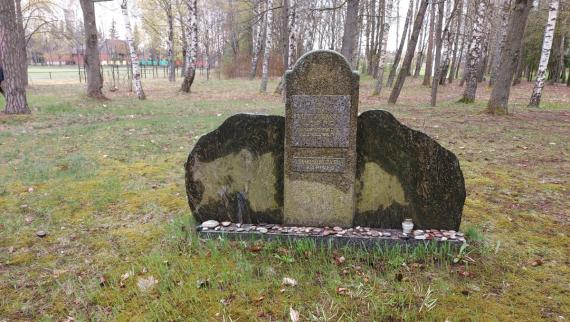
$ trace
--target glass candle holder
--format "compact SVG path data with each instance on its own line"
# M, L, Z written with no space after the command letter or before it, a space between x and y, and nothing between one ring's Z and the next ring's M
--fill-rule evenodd
M411 233L414 226L412 219L404 219L404 220L402 223L402 227L403 233L408 234L410 234Z

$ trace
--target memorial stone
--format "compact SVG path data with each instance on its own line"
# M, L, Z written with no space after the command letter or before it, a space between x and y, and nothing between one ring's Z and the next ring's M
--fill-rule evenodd
M292 70L287 72L285 76L286 102L285 129L284 198L284 223L290 225L336 226L348 227L352 225L355 208L356 136L359 77L340 54L330 51L315 51L302 56Z

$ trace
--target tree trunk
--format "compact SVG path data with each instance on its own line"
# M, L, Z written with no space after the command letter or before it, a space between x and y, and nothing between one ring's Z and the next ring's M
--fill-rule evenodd
M376 0L370 0L369 3L367 15L367 20L365 32L366 34L366 39L365 50L366 54L367 66L366 73L371 76L374 72L373 62L375 54L374 50L376 45L375 41L376 25L377 21L376 16Z
M479 0L476 18L474 22L473 33L469 49L468 65L466 69L466 85L464 91L463 98L459 101L465 103L470 103L474 102L477 88L477 80L481 57L482 43L483 37L482 26L487 7L486 4L486 0Z
M288 56L289 48L289 20L290 0L282 0L282 18L281 16L282 21L281 30L282 34L281 35L283 62L283 68L286 70L289 65L289 60L288 62L289 54ZM270 8L267 9L270 10Z
M345 21L344 26L344 30L342 42L341 53L347 60L352 68L354 69L354 51L356 43L358 39L358 18L359 0L347 0L348 2Z
M469 0L471 1L467 1L467 8L465 17L466 21L464 25L464 32L462 44L463 44L464 50L461 54L463 56L463 61L459 63L459 67L463 69L459 86L463 86L469 74L468 72L469 66L469 50L473 34L473 17L476 17L476 14L478 6L478 1L474 0Z
M168 28L167 52L168 60L168 71L169 69L168 77L170 82L175 82L176 76L176 71L174 57L175 57L174 52L174 19L172 7L172 2L169 0L165 3L166 7L166 12Z
M308 35L306 38L306 42L304 45L304 52L312 51L314 46L315 40L315 36L317 29L317 21L315 12L311 11L307 14L309 15L310 25L308 29Z
M501 58L501 56L505 43L507 27L510 8L510 0L502 0L502 3L500 15L500 22L501 22L499 31L498 40L494 49L493 58L489 82L489 86L493 86L495 82L497 76L497 72Z
M85 60L84 62L87 75L87 96L97 98L105 98L102 92L103 84L103 78L101 74L101 70L98 39L98 32L95 17L94 3L90 0L79 0L82 8L85 36Z
M431 92L431 96L430 103L433 108L436 104L437 98L437 91L441 73L441 68L440 64L441 60L441 55L443 44L442 26L443 22L444 10L444 6L445 2L441 0L438 3L438 16L435 33L436 39L436 47L435 64L434 69L435 73L432 81Z
M549 12L543 40L540 62L536 76L536 81L530 100L528 107L539 107L541 98L542 90L544 86L545 76L552 46L552 42L554 35L554 31L555 31L559 5L559 0L551 0L549 6Z
M477 82L482 82L484 79L485 72L487 64L488 59L489 43L489 38L487 32L483 32L483 35L481 43L481 58L479 61L479 65L477 71ZM491 28L487 26L487 28L483 28L483 30L487 30L487 31Z
M184 78L180 89L182 92L189 93L195 77L196 69L196 64L198 41L197 16L197 0L185 0L188 11L188 18L185 22L186 28L186 34L188 47L187 48Z
M128 4L127 0L123 0L121 6L122 14L124 19L126 39L128 46L130 54L131 64L133 75L132 79L138 99L143 100L146 98L144 91L142 87L141 77L140 70L137 53L134 45L132 31L129 17L128 8Z
M415 68L413 77L416 78L420 76L421 68L423 62L424 52L426 46L427 32L428 32L427 27L428 20L424 17L424 21L422 26L420 30L420 33L418 41L419 41L420 47L417 53L415 65ZM417 6L419 10L419 2Z
M372 94L373 96L380 95L383 83L383 79L385 68L385 63L387 51L387 44L389 33L391 22L390 24L391 16L392 12L393 0L386 0L386 6L385 11L383 15L384 19L382 35L382 42L380 50L380 55L378 61L378 70L375 83L374 89Z
M458 1L458 5L456 17L457 17L456 22L457 22L456 27L455 33L454 46L448 80L450 84L453 82L455 75L457 64L458 64L457 57L459 42L459 37L461 33L462 20L463 16L463 0L455 0Z
M188 51L188 45L186 33L187 24L185 23L186 19L183 18L182 13L182 9L181 11L179 7L178 14L179 22L181 27L181 31L182 51L182 70L185 71L186 69L186 54ZM179 6L179 4L178 0L177 1L177 6Z
M18 42L19 44L19 49L20 55L18 56L22 62L19 65L21 69L21 73L25 74L24 81L24 85L27 86L28 84L28 69L27 50L26 45L27 43L24 28L23 17L21 5L21 0L15 0L16 11L17 31Z
M253 80L257 73L257 68L259 56L261 50L263 46L263 38L264 40L263 33L264 29L263 26L263 20L264 19L260 18L256 25L256 40L254 46L252 60L251 64L249 80ZM259 3L259 12L263 12L262 0Z
M521 79L523 74L523 67L522 63L523 59L522 58L522 54L518 56L517 62L514 78L512 84L512 86L515 86L521 83ZM530 75L530 69L528 73L527 75Z
M453 10L449 1L445 11L446 22L442 32L442 55L440 61L440 71L438 76L440 85L445 85L446 80L450 65L450 63L452 47L454 47L454 39L453 34L451 31L452 23L457 12L459 1L453 1Z
M266 26L265 44L263 60L262 69L262 78L260 88L260 93L265 93L267 90L267 85L269 74L269 61L271 48L272 38L271 28L272 24L272 14L273 0L267 0Z
M411 38L400 70L393 89L388 100L388 103L395 104L398 98L405 81L407 75L415 52L415 48L417 44L420 28L421 28L429 0L421 0L417 15L414 22Z
M389 74L387 82L387 87L392 87L394 79L401 57L405 43L408 29L411 22L412 16L413 0L410 0L410 4L407 13L403 32L398 49L395 55L394 61Z
M430 25L428 41L428 45L426 59L426 64L424 77L423 82L423 86L429 86L431 82L432 69L433 53L434 30L435 28L435 2L430 3Z
M519 56L521 55L521 48L524 28L533 2L532 0L515 0L514 8L509 19L509 26L504 51L501 59L500 66L497 72L497 78L492 90L488 104L487 111L492 114L508 114L508 102L511 84Z
M289 31L289 37L288 41L289 45L287 54L288 58L287 60L288 64L285 68L284 74L281 78L279 83L274 92L274 94L282 94L283 90L284 82L284 75L286 71L292 69L293 65L295 61L296 45L297 26L296 19L296 7L292 5L290 12L289 27L288 25Z
M5 81L0 82L6 99L6 103L4 111L7 114L27 114L31 113L27 103L25 80L26 74L21 72L22 66L21 47L26 46L21 43L24 38L19 37L18 30L15 5L13 0L0 1L0 56L2 60Z
M553 81L557 83L559 82L563 83L564 82L564 78L563 76L565 67L564 62L564 56L566 49L564 45L564 40L566 39L562 33L560 36L560 45L558 48L558 52L560 56L558 58L558 64L557 69L558 73L556 73L556 77Z

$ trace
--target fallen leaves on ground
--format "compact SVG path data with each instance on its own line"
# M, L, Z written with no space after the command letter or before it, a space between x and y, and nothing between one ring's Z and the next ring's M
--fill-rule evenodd
M133 277L133 273L132 271L128 271L122 275L119 284L121 288L123 288L125 287L125 283L127 279L129 279L132 275Z
M336 265L340 265L344 263L346 260L344 256L335 256L333 257Z
M249 248L250 251L253 252L260 252L263 248L263 246L261 245L251 245Z

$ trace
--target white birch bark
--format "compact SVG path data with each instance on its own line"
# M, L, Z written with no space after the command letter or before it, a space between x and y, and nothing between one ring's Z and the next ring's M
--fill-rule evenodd
M452 49L453 43L453 39L452 34L450 30L451 26L452 13L451 12L452 5L452 1L447 1L445 9L445 25L444 29L442 33L442 52L440 64L439 69L439 84L445 85L445 81L447 73L449 67L450 57L450 53ZM457 3L453 3L453 7L457 5Z
M288 57L287 61L289 66L286 66L286 70L291 70L295 62L296 49L297 45L297 41L298 25L296 22L296 7L294 3L291 3L289 22L289 35L288 40L289 44L288 49ZM280 94L283 92L284 84L284 76L282 76L278 85L274 93L276 94Z
M256 25L254 45L253 55L251 63L250 74L249 79L252 80L254 79L257 73L257 68L260 51L263 46L263 36L262 34L264 30L263 25L263 20L261 17ZM259 5L259 12L262 12L263 8L262 2L260 0Z
M308 18L310 22L310 26L308 28L308 34L306 38L306 41L303 47L305 48L303 48L305 52L312 51L314 46L315 40L315 36L317 29L316 13L314 11L310 10L309 9ZM312 2L310 2L311 7L312 6Z
M175 70L174 53L174 19L173 15L172 4L170 0L167 0L164 4L165 8L165 12L167 17L168 29L167 49L168 63L168 77L170 82L175 82L176 74Z
M530 100L529 107L539 107L543 86L544 88L545 76L552 46L559 6L559 0L551 0L549 4L549 13L544 35L542 48L540 62L536 76L536 82Z
M197 0L184 0L188 10L188 19L185 21L186 39L188 45L186 49L186 61L185 66L184 79L181 87L181 91L189 93L195 77L198 40L197 17Z
M384 70L385 72L385 63L387 51L387 45L389 32L391 23L393 0L386 0L386 6L384 16L384 21L381 50L380 55L378 61L378 71L372 96L379 95L382 89Z
M262 73L262 78L260 88L260 92L265 93L267 90L267 85L269 73L269 62L272 40L272 17L273 13L272 10L273 4L273 0L267 0L267 5L266 28L266 32L264 54L263 58Z
M462 100L461 101L465 103L470 103L474 101L477 88L477 79L481 56L483 35L482 28L487 7L486 0L480 0L478 6L473 28L473 32L471 42L469 48L466 80L466 84Z
M295 60L297 52L297 36L299 27L296 20L296 15L297 13L295 4L292 4L292 11L290 15L289 36L288 60L287 70L292 68L296 61Z
M146 98L142 85L138 58L136 50L134 46L133 36L130 21L128 10L128 0L123 0L121 7L124 20L125 28L126 38L130 53L131 64L133 77L132 78L133 83L138 99L143 100Z

